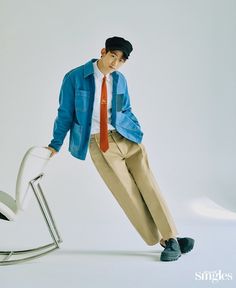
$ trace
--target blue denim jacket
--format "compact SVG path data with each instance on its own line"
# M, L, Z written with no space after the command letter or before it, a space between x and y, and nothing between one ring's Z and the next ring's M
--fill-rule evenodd
M75 157L81 160L85 160L90 139L93 108L95 91L95 84L93 64L97 59L92 59L87 63L68 72L64 77L60 92L58 114L55 120L53 130L53 138L50 143L49 146L54 148L58 152L62 145L68 131L70 130L69 145L69 152ZM116 71L112 73L113 80L112 103L112 110L111 123L119 133L129 140L137 143L141 143L143 135L140 125L136 117L131 111L130 100L128 92L127 83L125 77L120 72Z

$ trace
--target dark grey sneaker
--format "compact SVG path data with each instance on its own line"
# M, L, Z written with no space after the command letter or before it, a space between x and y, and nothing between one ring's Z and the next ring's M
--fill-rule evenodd
M179 244L181 251L182 255L183 254L190 252L193 249L194 245L194 239L188 237L178 238L177 236L177 240Z
M171 238L166 242L166 244L165 249L162 251L160 259L162 261L174 261L178 259L181 255L181 252L179 244L175 239Z
M177 240L179 244L182 255L183 254L190 252L193 249L194 245L194 241L195 243L194 239L187 237L182 237L184 238L177 237ZM161 244L160 245L165 248L167 246L165 246Z

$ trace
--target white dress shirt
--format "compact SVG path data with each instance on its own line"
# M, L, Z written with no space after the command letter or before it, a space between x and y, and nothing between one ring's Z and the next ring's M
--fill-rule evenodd
M101 93L102 81L104 76L100 70L99 70L97 65L97 61L93 63L94 70L95 86L95 94L93 110L92 118L91 133L91 134L100 133L100 107ZM111 125L111 119L112 99L112 85L113 81L111 73L106 75L107 94L107 98L108 118L108 130L112 130L116 129Z

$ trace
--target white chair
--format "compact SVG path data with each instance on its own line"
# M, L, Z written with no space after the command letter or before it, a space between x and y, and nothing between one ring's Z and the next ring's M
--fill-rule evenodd
M18 263L36 258L47 254L58 248L62 241L57 229L56 225L42 190L40 183L44 174L43 172L47 164L50 160L51 151L44 147L31 147L25 154L21 163L17 177L16 188L16 199L4 192L0 191L0 218L3 220L13 221L16 219L19 212L25 210L33 194L36 198L53 241L51 243L39 247L26 250L12 251L0 251L0 265L6 265Z

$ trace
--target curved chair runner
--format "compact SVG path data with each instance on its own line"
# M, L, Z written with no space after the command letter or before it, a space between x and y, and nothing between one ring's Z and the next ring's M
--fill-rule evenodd
M47 254L58 248L60 243L62 242L47 202L43 193L40 183L43 177L43 172L50 159L51 151L44 147L31 147L25 154L21 163L17 177L16 188L16 199L4 192L0 191L0 219L8 221L13 221L16 219L19 212L26 209L27 205L34 194L36 198L43 216L48 228L53 241L51 243L39 247L26 250L12 251L0 251L0 265L6 265L18 263L36 258Z

